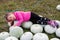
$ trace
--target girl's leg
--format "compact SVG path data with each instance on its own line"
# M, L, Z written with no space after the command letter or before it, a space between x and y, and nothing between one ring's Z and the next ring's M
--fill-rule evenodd
M43 17L41 17L36 14L32 12L31 11L31 16L30 21L31 21L35 24L40 24L44 25L42 24L46 25L49 23L47 22L51 20L50 19Z
M54 21L44 17L41 17L36 14L32 12L31 11L31 16L30 21L31 21L35 24L47 25L48 24L54 27L58 27L58 24Z

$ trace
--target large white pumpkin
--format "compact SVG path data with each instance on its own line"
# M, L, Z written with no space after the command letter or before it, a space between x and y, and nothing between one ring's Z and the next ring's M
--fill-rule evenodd
M0 40L4 40L6 38L10 36L11 35L7 32L1 32L0 35Z
M59 37L60 37L60 29L59 27L56 31L56 36Z
M53 39L49 39L52 40L60 40L59 38L51 38Z
M31 31L31 32L35 33L39 33L43 31L43 27L41 25L37 24L33 24L30 29Z
M33 36L33 40L49 40L48 36L44 33L38 33Z
M57 5L56 9L59 10L60 10L60 5Z
M15 37L12 36L5 39L6 40L19 40Z
M26 32L21 36L20 40L31 40L33 38L33 34L30 32Z
M51 34L52 34L57 30L56 26L55 28L49 25L46 25L44 28L45 32Z
M23 29L20 27L17 26L13 27L13 26L9 28L9 31L10 35L14 36L18 38L23 34Z
M29 29L33 23L30 21L26 21L28 22L23 22L22 25L23 28Z

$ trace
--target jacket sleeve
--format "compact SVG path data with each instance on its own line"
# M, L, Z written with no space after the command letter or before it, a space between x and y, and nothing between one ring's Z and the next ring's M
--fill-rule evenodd
M17 13L18 21L15 25L16 26L21 26L22 22L23 22L23 18L21 14L19 13Z

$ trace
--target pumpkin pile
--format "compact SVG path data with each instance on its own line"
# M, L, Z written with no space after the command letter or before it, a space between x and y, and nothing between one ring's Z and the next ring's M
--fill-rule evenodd
M60 40L59 38L57 38L57 37L60 37L60 27L58 28L57 27L54 28L54 27L51 26L50 25L40 25L40 24L33 24L31 21L27 21L27 22L22 23L22 27L18 27L18 26L11 26L9 25L10 26L9 28L9 32L2 32L0 33L0 40ZM47 34L51 35L50 34L53 34L54 32L56 35L57 36L56 38L51 38L51 39L49 39L49 38ZM24 29L31 30L26 32L24 31ZM55 20L60 25L59 23L60 23L60 21ZM45 31L45 33L42 32ZM44 27L43 26L44 26ZM46 33L47 33L47 34Z

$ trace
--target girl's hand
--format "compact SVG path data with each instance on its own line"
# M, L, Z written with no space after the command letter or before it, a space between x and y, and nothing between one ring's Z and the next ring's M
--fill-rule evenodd
M8 22L8 26L11 26L11 24L12 23Z
M11 26L12 22L8 22L8 26Z

